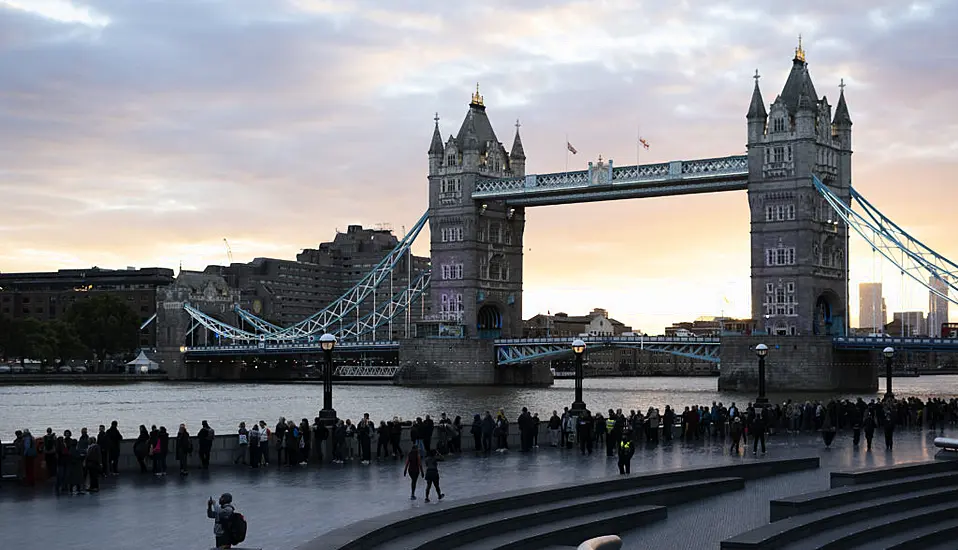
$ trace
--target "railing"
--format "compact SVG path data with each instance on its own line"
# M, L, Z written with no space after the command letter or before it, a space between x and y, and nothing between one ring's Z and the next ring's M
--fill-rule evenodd
M675 180L693 180L709 179L725 176L748 176L748 158L744 155L726 157L620 167L614 167L611 161L606 165L591 166L588 170L542 174L511 178L480 178L477 183L473 198L493 197L501 195L520 195L530 193L584 189L595 187L593 177L601 171L611 169L611 182L607 179L601 182L612 187L647 182L651 183Z

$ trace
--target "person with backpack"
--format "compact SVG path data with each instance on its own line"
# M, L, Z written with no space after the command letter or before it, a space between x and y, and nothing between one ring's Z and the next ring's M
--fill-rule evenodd
M244 516L236 511L232 503L232 495L228 493L223 493L215 504L211 496L207 507L207 517L214 520L213 530L217 549L230 549L232 545L242 543L245 539L247 528L247 523Z

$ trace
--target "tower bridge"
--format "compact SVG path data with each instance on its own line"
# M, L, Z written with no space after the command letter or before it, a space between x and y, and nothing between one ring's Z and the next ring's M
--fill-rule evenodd
M315 342L320 334L334 333L354 350L395 349L401 378L433 384L540 384L552 382L546 359L569 351L564 341L522 340L523 246L526 207L730 191L746 191L750 215L751 308L761 334L690 340L671 338L609 338L593 341L597 347L632 347L721 363L720 388L745 390L758 385L752 347L761 340L770 346L768 382L778 390L876 390L875 359L868 354L886 345L883 340L848 337L848 254L850 233L855 233L911 277L927 286L927 273L944 280L948 289L932 291L954 303L958 266L922 244L872 206L852 186L852 123L842 84L835 107L815 90L802 47L798 46L784 85L771 103L765 103L757 71L746 115L747 154L618 167L613 160L590 162L585 170L529 175L518 123L509 150L499 140L477 86L458 131L443 138L437 114L427 157L428 211L390 254L351 290L321 311L289 327L278 327L236 307L228 308L214 299L211 308L190 297L173 297L158 310L160 350L171 366L205 358L318 352ZM427 222L430 228L431 270L407 278L409 287L396 291L385 284ZM409 329L409 311L429 293L431 312ZM916 342L906 339L895 345L917 349L952 349L952 341ZM405 330L395 331L392 323L405 324Z

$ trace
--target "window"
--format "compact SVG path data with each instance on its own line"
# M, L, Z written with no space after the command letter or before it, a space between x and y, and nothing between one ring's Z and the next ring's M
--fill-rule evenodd
M453 267L453 278L458 279L462 279L463 277L463 265L461 264L455 264Z
M776 117L773 121L773 133L785 132L785 121L783 117Z
M778 205L776 208L776 220L779 221L783 221L785 218L785 210L783 205Z
M456 153L452 152L447 155L447 159L446 162L447 166L454 166L456 163Z
M789 335L791 335L793 336L797 334L796 326L792 325L790 326L789 327Z
M783 163L785 160L785 147L775 147L773 151L773 161L776 163Z
M448 265L442 265L441 268L441 276L442 280L446 280L451 278L450 275L450 266Z
M455 306L455 311L460 312L464 311L463 304L462 294L456 294L454 308Z
M766 286L766 291L767 293L771 293L774 292L774 287L773 283L767 283Z
M447 242L448 240L448 232L447 228L441 228L441 242Z
M774 206L767 206L766 209L766 221L773 221L774 219L774 213L775 211Z
M463 241L463 229L461 226L455 228L455 240L458 241Z
M445 294L441 294L441 312L445 312L449 311L450 305L449 295Z
M789 265L795 265L795 247L778 247L780 248L766 249L766 265L770 266Z
M791 220L795 220L795 208L794 204L789 204L787 205L786 206L786 219Z
M788 293L793 294L795 290L795 287L794 282L790 282L786 284L786 289Z

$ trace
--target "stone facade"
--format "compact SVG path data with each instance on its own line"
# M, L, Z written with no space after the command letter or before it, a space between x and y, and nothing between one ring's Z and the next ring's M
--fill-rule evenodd
M875 392L878 388L877 369L878 363L873 361L867 353L834 351L831 336L730 336L721 338L721 372L718 386L720 391L758 391L758 359L754 351L755 346L760 343L767 344L769 351L766 360L766 386L768 394L786 394L797 391L820 392L851 391Z
M850 199L851 171L851 122L842 90L834 115L827 99L818 97L809 74L804 52L799 45L785 86L767 111L758 84L758 74L747 119L749 170L748 196L751 215L752 315L759 323L758 330L772 334L801 336L846 334L848 325L848 230L816 190L811 175L815 175L847 203Z
M495 384L516 385L548 385L552 383L552 376L546 364L497 367L494 343L489 339L417 338L400 341L399 363L402 368L395 382L402 385L491 385Z
M215 345L215 337L202 326L189 333L192 323L190 316L183 308L184 304L188 304L219 320L238 326L238 321L233 310L237 298L221 276L194 272L181 271L173 284L158 291L156 308L157 314L157 361L171 380L194 379L210 376L210 365L188 364L185 360L181 347L192 345ZM239 376L239 369L223 365L229 372L216 373L218 377Z
M474 202L471 198L478 179L521 176L525 174L525 157L517 129L512 151L508 152L498 140L486 113L482 97L476 91L457 136L442 140L437 116L432 142L428 153L429 173L429 219L431 238L432 281L430 286L432 310L436 317L462 324L464 338L520 337L522 330L522 246L524 226L523 208L510 208L502 201Z

